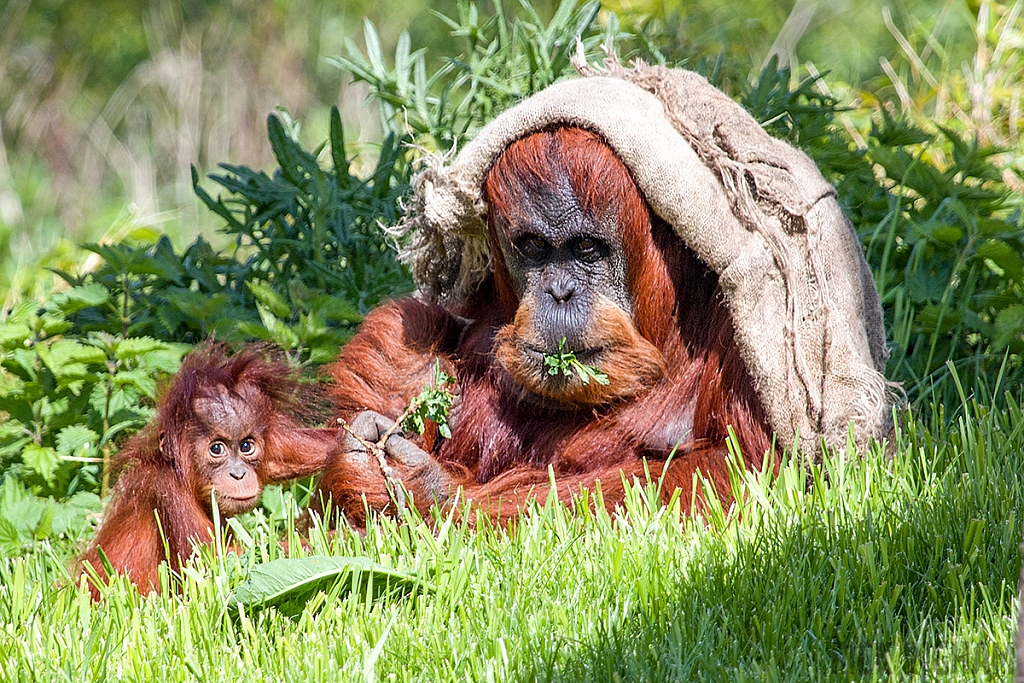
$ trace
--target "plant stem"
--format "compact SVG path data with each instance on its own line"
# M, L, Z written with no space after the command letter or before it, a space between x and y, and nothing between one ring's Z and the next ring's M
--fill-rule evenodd
M394 502L399 513L403 513L406 508L406 498L404 486L398 476L387 462L384 446L388 438L394 434L401 421L396 421L394 425L381 436L377 443L372 443L358 435L344 419L338 417L338 423L361 445L377 460L378 465L385 480L385 485L390 497Z
M113 374L114 370L108 360L108 370L110 373L108 377L105 393L105 401L103 423L103 437L105 440L102 452L102 477L100 494L101 498L106 497L109 491L111 456L111 449L109 441L106 438L109 432L110 424L110 406L113 388Z
M121 319L121 335L122 339L127 337L128 308L129 294L129 280L127 274L125 274L122 281L123 294L122 298Z

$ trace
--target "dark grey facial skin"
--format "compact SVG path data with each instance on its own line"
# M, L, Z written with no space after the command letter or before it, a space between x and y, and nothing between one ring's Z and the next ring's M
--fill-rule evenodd
M535 331L546 348L536 350L546 353L557 352L560 341L565 338L565 350L585 355L585 329L590 320L596 295L602 295L613 301L629 315L632 311L627 286L626 262L614 215L595 220L584 214L567 178L563 176L554 188L547 187L537 192L527 192L517 204L517 210L506 225L499 224L498 237L514 290L522 303L531 305L536 325Z

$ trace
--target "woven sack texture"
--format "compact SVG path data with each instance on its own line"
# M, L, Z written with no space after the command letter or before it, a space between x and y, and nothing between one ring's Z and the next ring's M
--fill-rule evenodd
M459 305L491 270L482 187L486 174L507 145L543 128L559 125L582 127L600 134L626 165L652 210L716 273L735 326L735 340L781 446L797 443L812 457L820 456L822 444L843 448L851 431L858 446L886 436L892 428L893 387L882 375L887 357L880 300L855 232L838 205L835 191L806 154L768 135L745 110L694 72L639 64L628 69L610 60L603 69L577 65L584 77L558 83L522 101L493 120L448 164L437 160L413 179L414 195L400 231L411 235L401 256L413 269L420 297L447 305Z

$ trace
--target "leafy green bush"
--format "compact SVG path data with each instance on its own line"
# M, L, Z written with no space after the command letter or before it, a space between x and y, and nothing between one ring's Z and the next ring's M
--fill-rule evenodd
M247 290L246 302L258 311L260 322L240 325L237 332L246 337L272 340L293 354L293 359L320 364L332 359L365 313L386 298L411 291L411 277L398 262L379 225L396 223L401 214L399 200L407 191L410 170L403 142L390 134L382 143L375 167L365 179L352 174L339 113L336 107L331 110L329 142L314 153L304 151L277 116L268 118L269 140L280 167L272 177L242 166L221 165L227 173L210 177L234 195L229 199L214 199L194 181L196 192L205 204L226 221L223 231L236 237L236 258L246 254L242 276ZM318 156L329 158L333 171L323 168Z
M246 309L243 293L244 265L216 251L201 236L180 254L176 253L167 237L161 237L153 246L137 246L130 243L83 245L86 249L102 257L102 263L93 271L77 276L61 272L62 276L75 288L102 288L107 294L97 303L76 311L73 320L75 333L102 332L124 336L148 336L194 344L209 335L228 336L239 322L252 319L253 313Z
M7 418L0 422L0 471L17 476L37 494L67 496L79 490L105 492L108 486L109 462L115 438L139 429L151 416L157 376L175 371L187 347L145 337L125 337L102 332L65 336L74 326L68 318L84 308L110 305L110 292L97 282L58 293L40 311L32 301L19 304L0 324L0 412Z
M339 112L331 110L331 139L315 154L305 151L286 129L287 117L270 116L268 120L269 139L280 167L272 176L242 166L222 165L225 173L210 178L233 194L215 199L193 179L199 198L226 222L222 230L235 238L232 253L217 252L201 237L178 255L165 237L147 248L124 244L85 246L103 258L100 268L80 276L61 273L74 287L101 285L111 296L76 313L75 333L99 332L195 343L211 335L236 344L253 339L273 340L295 361L319 364L332 359L364 314L384 298L410 291L412 282L377 225L396 222L400 215L399 198L407 191L409 171L407 152L393 134L384 141L375 167L366 179L351 174ZM329 160L334 170L323 168L319 157Z
M43 498L36 496L15 477L6 476L0 484L0 558L21 556L42 550L46 547L39 542L61 539L69 545L83 537L90 520L101 507L101 498L93 492L78 491L64 501L58 502L51 498Z
M1012 374L1020 378L1024 347L1024 223L1019 210L1007 211L1011 195L997 167L988 160L997 150L962 138L943 126L932 134L914 125L885 117L872 129L867 157L886 174L883 183L889 191L889 209L878 222L861 226L861 232L890 320L896 373L905 380L914 397L920 400L938 390L936 400L945 401L953 394L944 365L952 362L977 391L979 383L993 380L1005 361ZM946 150L953 163L939 165L927 154L932 147Z
M445 152L471 135L502 110L574 72L569 60L576 48L577 35L591 52L602 39L620 37L614 13L610 15L604 30L596 25L601 4L595 0L581 4L576 0L561 0L550 22L545 22L528 2L521 3L528 18L507 18L499 1L494 3L494 15L482 18L477 1L458 0L458 19L437 15L463 43L461 55L448 57L442 67L427 77L425 50L410 51L409 33L403 32L397 43L393 69L388 69L375 26L368 21L364 22L365 56L351 40L347 44L347 55L334 58L333 63L370 86L370 97L377 102L384 130L415 135L417 143Z
M195 183L200 198L226 222L224 230L236 238L232 254L217 252L201 237L179 254L165 237L148 247L129 244L85 245L103 259L96 269L82 275L59 273L72 287L52 297L41 309L31 301L16 306L0 322L0 471L24 481L37 494L64 497L79 491L107 492L110 457L117 439L138 430L149 418L159 375L175 371L188 346L211 335L234 342L268 338L284 348L293 361L319 364L333 359L364 313L386 298L411 290L411 280L378 228L378 222L394 223L400 215L399 198L406 192L409 169L406 150L393 135L385 140L373 172L365 179L351 174L339 113L331 113L331 137L324 151L335 170L322 169L318 155L307 152L286 131L287 118L269 117L270 141L281 168L271 177L244 167L228 166L212 179L234 195L215 199Z

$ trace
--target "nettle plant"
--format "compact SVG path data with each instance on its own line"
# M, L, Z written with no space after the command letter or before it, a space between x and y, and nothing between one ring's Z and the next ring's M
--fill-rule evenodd
M451 433L447 418L454 401L454 392L457 382L455 378L440 369L440 361L436 361L433 382L412 399L398 421L403 429L419 434L425 433L427 422L433 422L437 427L439 435L444 438L451 438Z
M411 50L409 33L401 32L390 68L375 28L368 20L364 24L365 52L349 39L346 54L329 61L369 86L370 98L377 103L383 129L413 136L418 144L435 151L447 151L464 142L501 111L529 95L575 73L571 60L579 38L591 58L600 59L599 44L626 42L633 37L619 30L617 15L607 12L604 23L598 21L602 6L596 1L561 0L550 20L545 21L528 1L521 2L522 16L507 16L500 2L493 3L494 14L481 13L478 2L458 0L456 16L435 15L446 24L463 49L458 56L448 56L441 67L428 74L426 50Z
M109 304L110 292L96 283L58 293L41 309L33 302L18 304L0 323L0 411L6 419L0 420L0 468L8 475L15 475L39 494L66 496L79 490L105 493L109 485L110 461L116 438L139 429L150 418L159 375L175 372L188 346L144 337L127 338L103 332L93 332L78 336L64 336L73 328L72 316L86 307Z
M579 361L574 352L565 350L566 337L559 341L558 350L552 354L544 354L544 365L549 375L556 376L560 374L570 378L574 373L584 385L593 380L602 385L610 384L608 375L596 367L585 364Z

